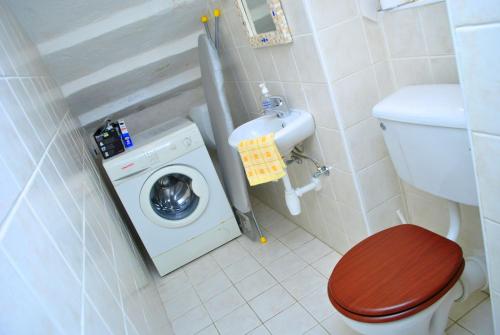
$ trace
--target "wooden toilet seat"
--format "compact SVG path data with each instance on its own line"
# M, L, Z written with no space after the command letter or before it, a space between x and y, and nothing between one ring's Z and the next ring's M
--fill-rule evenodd
M378 233L362 241L346 253L335 267L328 283L328 294L331 302L338 311L351 319L362 322L373 323L389 322L408 317L432 305L447 293L455 284L461 276L465 264L461 247L456 243L430 231L414 225L407 224L393 227Z

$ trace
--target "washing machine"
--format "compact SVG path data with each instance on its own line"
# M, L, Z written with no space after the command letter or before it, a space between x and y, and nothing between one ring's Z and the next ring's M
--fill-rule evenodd
M238 225L198 129L195 124L186 119L178 118L157 126L134 136L135 147L102 163L157 270L162 276L199 257L227 242L241 235Z

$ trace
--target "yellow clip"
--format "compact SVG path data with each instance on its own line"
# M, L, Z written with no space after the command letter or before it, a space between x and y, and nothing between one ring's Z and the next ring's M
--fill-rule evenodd
M213 13L214 17L219 17L221 13L220 9L214 9Z
M207 16L201 16L201 22L203 23L207 23L209 19L208 18Z

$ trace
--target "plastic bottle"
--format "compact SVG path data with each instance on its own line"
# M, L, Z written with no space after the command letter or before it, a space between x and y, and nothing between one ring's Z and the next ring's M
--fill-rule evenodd
M265 111L271 108L272 106L271 96L267 87L265 83L258 84L261 89L261 106L264 111Z

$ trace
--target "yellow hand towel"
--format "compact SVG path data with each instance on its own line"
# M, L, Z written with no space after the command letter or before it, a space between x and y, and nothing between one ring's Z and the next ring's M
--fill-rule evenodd
M287 174L284 170L286 166L278 150L274 140L274 133L273 133L253 139L241 141L238 146L238 149L250 186L253 186L269 182L278 180Z

